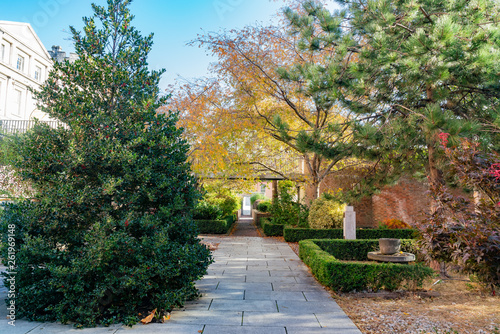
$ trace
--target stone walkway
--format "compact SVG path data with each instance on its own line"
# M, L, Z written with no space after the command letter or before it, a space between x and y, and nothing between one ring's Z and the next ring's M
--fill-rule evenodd
M309 273L306 267L288 245L271 238L240 236L235 235L257 233L250 220L240 220L232 235L219 237L203 236L204 241L219 245L213 253L215 261L208 269L208 274L196 284L203 296L199 300L187 303L183 309L173 311L170 320L163 324L136 325L132 327L120 326L79 330L67 325L28 322L23 320L16 320L16 327L9 326L5 320L6 308L1 306L0 315L0 334L69 333L101 334L108 333L154 334L158 333L181 334L284 334L335 333L342 334L361 333L335 302L330 295ZM6 298L6 289L0 291L0 299ZM248 229L245 234L240 229Z

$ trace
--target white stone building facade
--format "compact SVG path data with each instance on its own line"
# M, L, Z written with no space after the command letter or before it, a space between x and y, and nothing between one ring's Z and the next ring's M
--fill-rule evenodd
M53 66L53 62L49 54L36 34L30 24L17 22L4 21L0 21L0 120L31 120L34 118L41 120L47 120L47 116L43 113L37 110L36 103L28 87L38 90L40 86L47 78L49 72Z

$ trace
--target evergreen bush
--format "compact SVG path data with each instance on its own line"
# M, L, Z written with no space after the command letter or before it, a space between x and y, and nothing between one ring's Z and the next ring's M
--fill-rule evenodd
M271 221L273 224L284 225L289 225L303 227L308 227L307 216L308 218L308 208L304 205L293 200L293 183L290 181L280 181L278 184L278 197L273 199L270 212L271 214Z
M210 202L206 200L202 200L197 203L193 213L193 218L197 220L220 220L223 216L223 212L219 205Z
M193 282L202 277L211 261L209 250L199 242L195 223L192 218L192 209L200 196L186 160L188 146L182 138L182 130L176 127L177 113L156 114L156 110L166 103L167 97L160 97L158 84L163 71L149 71L146 60L152 44L152 35L143 38L131 24L128 0L109 0L107 7L93 5L94 15L84 19L85 25L82 33L71 27L71 31L79 59L74 62L56 63L45 84L35 93L41 109L51 117L66 124L67 128L53 129L39 123L23 138L17 148L19 156L13 165L23 178L30 182L36 193L34 201L24 201L7 205L0 219L2 241L1 256L9 267L4 279L15 278L17 295L6 302L15 302L17 318L25 317L30 320L72 322L79 326L92 326L117 322L136 323L140 315L156 309L160 315L198 294ZM15 264L8 261L12 249L15 253Z
M272 202L270 201L261 201L263 202L259 202L258 206L257 204L257 209L258 211L266 213L269 212L272 206Z

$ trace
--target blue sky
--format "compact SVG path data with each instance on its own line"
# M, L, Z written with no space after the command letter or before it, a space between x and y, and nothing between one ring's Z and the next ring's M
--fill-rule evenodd
M185 46L187 42L196 38L197 34L241 27L258 22L268 24L276 21L276 14L284 4L284 1L258 0L134 0L130 8L135 17L133 24L144 35L154 32L154 46L149 58L150 69L157 69L164 68L168 71L164 74L161 84L163 90L169 84L173 83L179 76L188 79L207 75L207 67L212 59L206 55L204 50L196 47ZM82 17L92 15L91 3L106 5L106 0L0 0L0 20L27 22L31 24L46 48L50 49L52 45L61 45L64 51L73 51L72 43L69 39L68 27L72 25L79 30L83 27Z

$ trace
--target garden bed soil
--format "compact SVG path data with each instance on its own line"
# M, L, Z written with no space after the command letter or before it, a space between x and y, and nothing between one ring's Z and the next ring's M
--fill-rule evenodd
M485 291L479 284L467 281L465 277L453 273L453 279L442 280L438 283L433 285L438 279L429 280L424 286L422 291L412 292L405 292L351 293L337 294L331 291L333 297L348 316L364 334L387 333L455 333L466 334L491 333L500 334L500 291L496 291L496 296L492 296L490 290ZM298 254L298 243L288 243L293 250Z

